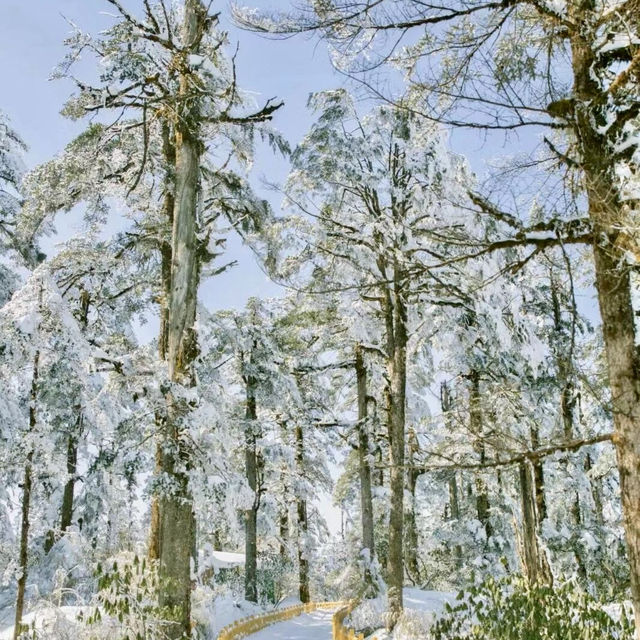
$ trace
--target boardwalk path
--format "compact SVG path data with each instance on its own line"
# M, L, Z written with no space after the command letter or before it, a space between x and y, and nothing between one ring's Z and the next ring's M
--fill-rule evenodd
M332 611L322 610L316 610L282 622L273 624L255 633L248 636L248 640L331 640L332 634Z

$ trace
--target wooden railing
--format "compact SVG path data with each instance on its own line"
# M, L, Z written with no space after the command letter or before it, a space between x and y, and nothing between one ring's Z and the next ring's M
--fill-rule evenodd
M364 640L364 634L362 633L357 634L354 629L344 625L344 620L356 607L360 603L356 599L345 603L333 614L332 621L332 640ZM377 640L375 637L371 640Z
M224 627L218 634L218 640L239 640L272 624L288 620L299 615L318 609L332 609L339 607L339 611L350 603L340 602L322 602L318 603L312 602L313 603L300 604L277 610L264 614L260 614L238 620ZM333 617L334 631L335 634L335 613Z

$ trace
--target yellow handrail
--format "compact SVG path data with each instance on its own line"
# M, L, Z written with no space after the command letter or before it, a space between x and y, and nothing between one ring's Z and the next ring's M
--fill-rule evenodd
M268 626L275 623L284 621L305 613L318 609L332 609L338 607L343 607L347 603L341 602L323 602L317 603L313 602L304 604L294 605L283 609L277 610L264 614L259 614L238 620L224 627L218 634L218 640L239 640Z

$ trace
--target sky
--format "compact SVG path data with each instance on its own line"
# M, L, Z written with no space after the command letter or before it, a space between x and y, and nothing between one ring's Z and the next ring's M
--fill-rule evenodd
M115 9L104 0L0 0L0 102L0 106L29 146L27 165L31 167L48 159L60 151L83 127L83 122L70 122L58 113L73 90L73 84L66 80L49 80L53 68L65 55L64 39L71 31L70 21L93 34L111 23ZM254 93L258 105L272 96L284 100L285 106L277 113L273 125L293 144L300 140L314 120L306 105L310 92L342 85L344 80L332 70L326 47L304 37L282 40L270 40L258 35L236 29L229 21L228 1L213 2L222 10L223 26L229 30L232 46L239 44L237 63L239 87ZM226 261L237 260L238 266L203 284L200 293L201 301L212 310L233 307L241 308L249 297L281 295L282 289L270 281L257 265L250 251L243 247L237 238L229 237ZM279 197L265 188L263 181L282 183L287 175L287 161L264 148L260 148L252 174L252 183L278 208ZM81 231L81 214L71 214L58 220L59 236L43 243L46 254L55 251L55 243ZM153 336L156 322L152 319L142 331L145 337ZM89 60L80 64L80 71L90 75L95 66ZM141 4L138 0L124 0L124 5L136 13ZM273 0L274 7L283 0Z

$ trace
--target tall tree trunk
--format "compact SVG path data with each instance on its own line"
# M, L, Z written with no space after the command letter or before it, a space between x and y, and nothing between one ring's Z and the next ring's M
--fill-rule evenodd
M22 494L21 526L19 556L19 569L20 573L17 583L16 605L14 623L14 640L17 640L22 630L22 621L28 572L28 550L30 519L30 509L32 482L33 446L29 442L24 470ZM29 409L29 430L28 435L32 435L36 425L36 406L38 386L40 351L37 351L34 357Z
M169 317L169 302L171 295L172 247L170 238L163 235L160 241L161 274L160 309L160 319L158 339L158 355L161 361L166 361L168 353ZM175 146L170 125L165 122L162 126L163 153L165 167L163 212L164 220L168 229L172 230L175 204L175 177L176 155ZM160 526L159 499L155 490L151 497L150 524L148 547L148 557L152 560L159 560L160 554ZM164 433L164 425L165 417L162 412L158 411L155 417L156 430L155 475L159 476L162 471L162 437Z
M299 591L299 600L304 603L310 602L309 575L309 563L307 554L308 546L307 534L308 530L307 501L302 495L297 495L298 542ZM295 427L296 463L299 478L304 478L304 442L302 425L298 422Z
M280 507L279 524L280 550L280 555L283 559L287 554L287 543L289 531L288 511L286 503Z
M407 488L407 492L410 502L405 514L405 566L407 575L414 585L419 584L420 580L418 561L418 538L416 516L416 490L418 479L420 474L417 470L413 468L416 461L415 456L418 450L417 438L414 430L410 428L408 439L408 467L406 476Z
M159 560L160 556L160 517L159 498L155 490L151 497L150 520L150 525L148 547L148 556L150 560ZM157 439L155 453L155 473L157 477L161 473L163 464L162 445L159 438ZM164 433L164 427L162 426L163 418L156 412L155 420L156 428L159 433Z
M634 248L634 242L626 233L629 222L616 187L614 146L607 136L606 130L594 127L599 118L601 89L591 73L595 60L593 42L596 35L577 30L571 41L575 104L574 123L588 203L589 217L593 225L595 274L612 398L615 443L620 480L625 532L630 568L631 592L635 615L635 638L640 640L640 353L636 345L634 314L631 298L632 290L627 255L628 250ZM574 9L580 11L579 3Z
M280 480L282 487L282 500L280 505L279 522L280 554L283 559L288 555L288 548L287 543L289 539L289 507L288 494L287 477L289 473L286 462L283 462L280 469ZM281 440L284 443L288 441L288 437L286 429L286 421L283 419L279 421Z
M476 439L474 447L479 456L479 461L481 465L486 462L486 457L485 446L483 438L483 419L480 389L480 377L478 372L474 370L470 374L471 385L469 398L470 404L470 430L472 434ZM478 519L485 529L486 537L488 542L493 532L492 526L490 520L490 506L486 482L482 476L478 474L475 481L475 487L476 509Z
M636 638L640 640L640 357L635 342L634 320L631 302L631 292L628 272L621 266L622 256L611 255L610 248L596 246L594 250L596 259L596 275L603 326L613 404L615 438L626 538L630 567L632 597L635 611Z
M61 538L72 523L74 507L74 493L76 478L78 445L83 431L84 419L82 405L78 403L78 415L74 429L67 434L67 454L66 458L67 478L63 491L63 495L60 513L60 529L50 529L46 534L44 546L45 553L49 552L57 540ZM88 292L82 288L80 295L80 304L78 320L83 331L87 329L90 303L90 297Z
M403 548L404 522L405 456L405 413L406 391L406 348L408 340L407 329L407 311L402 288L402 276L396 267L393 288L393 300L386 303L388 356L387 373L389 381L388 404L388 429L390 448L390 491L389 548L387 566L388 597L389 609L389 627L394 626L403 610L404 557Z
M448 480L449 504L450 518L455 521L459 521L460 517L459 494L458 480L456 471L452 470L449 474ZM451 428L452 417L451 412L453 408L453 397L447 381L441 384L440 396L441 408L445 423L449 431ZM459 543L454 546L454 560L456 568L462 567L462 547Z
M176 186L172 233L172 259L168 338L168 366L170 379L175 385L190 386L194 384L192 364L197 354L197 337L194 328L199 273L198 244L196 236L197 212L199 197L200 159L203 147L199 137L199 101L193 97L193 87L188 58L190 54L198 54L207 14L200 0L185 0L182 30L183 51L178 54L176 60L179 70L178 112L175 125L176 145ZM192 540L194 524L192 500L188 479L190 455L183 433L183 423L187 420L190 409L187 402L170 391L167 395L167 418L163 436L162 459L162 473L171 482L171 490L163 492L159 502L159 577L159 602L173 622L166 630L170 640L191 636L190 608Z
M530 584L536 584L543 583L552 584L552 576L544 550L540 546L538 536L538 519L536 511L536 501L532 470L529 462L525 461L519 464L519 475L523 526L523 558L524 572Z
M358 405L358 449L362 535L362 552L365 564L364 571L364 587L365 597L373 597L377 592L377 587L371 572L371 566L375 558L375 547L372 490L371 485L371 473L369 443L369 432L367 398L367 371L361 345L357 345L355 351L355 364Z
M451 519L457 522L460 520L459 497L457 475L455 471L451 471L448 482L450 511ZM462 564L462 547L459 543L454 546L454 559L456 568L461 568Z
M84 424L84 420L83 407L79 405L77 418L75 428L68 436L67 443L67 455L66 459L67 479L63 492L63 497L61 509L60 528L60 537L64 535L67 530L71 525L74 511L74 494L77 470L78 445L83 432ZM80 295L79 323L84 333L87 330L89 310L91 301L89 292L83 289Z
M538 519L538 527L541 523L547 516L547 509L545 493L544 476L544 471L542 459L538 459L532 463L533 469L534 488L536 508ZM531 444L533 451L540 448L539 430L536 424L530 427Z
M77 468L77 453L78 441L75 435L68 435L66 467L68 479L65 484L61 510L60 531L60 535L64 535L67 529L71 526L74 508L74 492ZM78 419L78 433L80 433L82 428L83 418L82 413Z
M246 381L245 444L245 469L247 482L253 494L253 502L250 508L245 512L245 600L257 603L257 517L259 505L259 494L257 488L258 463L256 441L256 427L257 413L255 391L255 381L249 376Z

